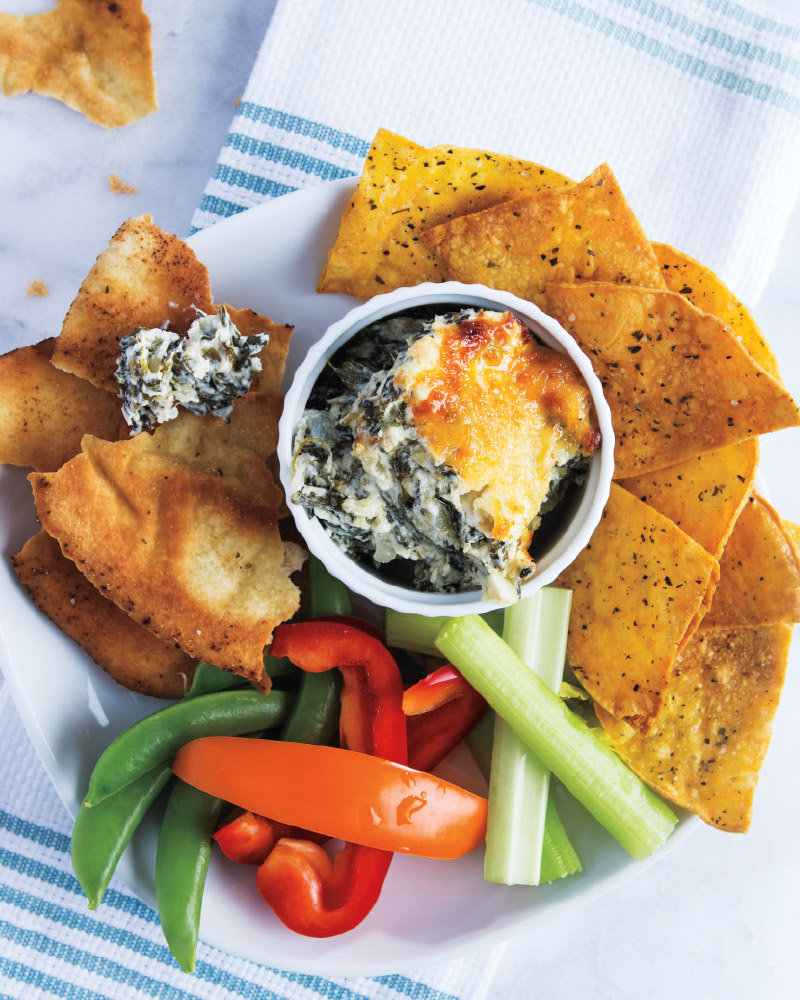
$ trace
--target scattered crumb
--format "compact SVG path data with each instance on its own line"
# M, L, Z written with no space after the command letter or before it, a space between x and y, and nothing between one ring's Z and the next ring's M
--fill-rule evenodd
M31 282L26 292L26 297L46 297L49 293L46 283L42 280L36 279Z
M116 194L136 194L140 192L137 188L127 184L120 179L116 174L110 174L108 178L109 189Z
M242 98L241 97L237 97L234 101L235 106L238 107L240 106L242 102Z

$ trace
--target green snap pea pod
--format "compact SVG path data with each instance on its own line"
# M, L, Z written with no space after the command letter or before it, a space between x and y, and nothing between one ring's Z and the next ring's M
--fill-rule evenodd
M192 683L185 697L190 698L209 693L245 686L248 682L244 677L237 675L213 665L200 661L197 665Z
M122 853L147 810L169 779L172 773L170 763L164 763L153 768L115 794L108 797L92 809L81 804L73 828L70 851L73 870L88 899L90 909L96 909L102 900Z
M287 741L314 744L329 744L335 741L338 733L341 685L342 681L340 672L335 668L321 673L302 673L299 690L288 720L280 737ZM351 606L347 589L341 582L329 574L320 560L311 555L309 573L309 613L311 617L333 614L351 614Z
M240 735L274 727L284 721L292 696L285 692L273 691L267 696L249 687L207 694L176 702L136 723L117 737L103 753L94 768L85 800L86 805L92 807L139 778L145 772L172 759L183 745L201 736Z
M159 917L163 933L171 952L185 972L194 972L201 906L212 844L212 838L224 800L206 794L176 778L161 824L156 855L156 894Z

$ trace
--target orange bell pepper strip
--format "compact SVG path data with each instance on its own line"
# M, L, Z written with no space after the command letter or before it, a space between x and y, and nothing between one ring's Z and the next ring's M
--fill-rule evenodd
M458 859L484 841L487 800L436 776L371 755L333 747L237 737L205 737L189 743L180 750L172 767L179 778L207 793L272 819L364 846L438 859Z

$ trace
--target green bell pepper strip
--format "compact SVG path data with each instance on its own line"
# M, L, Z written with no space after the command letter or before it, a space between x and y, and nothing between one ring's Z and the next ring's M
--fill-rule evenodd
M225 735L242 735L262 729L270 729L280 724L285 718L292 699L287 692L273 691L267 696L256 690L247 688L220 691L178 701L155 713L140 720L117 737L103 753L94 768L85 800L86 806L93 807L140 777L147 771L172 759L181 746L200 736Z
M202 901L212 843L212 835L216 827L224 800L206 794L176 778L161 824L156 855L156 897L161 928L171 952L185 972L194 972Z

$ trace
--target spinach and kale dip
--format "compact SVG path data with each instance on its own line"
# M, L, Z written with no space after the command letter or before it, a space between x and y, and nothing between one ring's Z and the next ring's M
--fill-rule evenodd
M212 414L225 419L231 415L234 400L247 394L254 376L262 367L258 354L269 341L268 332L244 337L233 323L227 309L222 305L216 314L208 314L196 309L197 317L184 336L162 328L138 328L119 342L121 352L115 374L120 390L123 414L133 434L177 417L179 405L196 414Z
M513 313L470 310L427 318L395 316L362 330L334 355L314 386L293 442L292 500L320 520L337 545L350 557L377 568L396 560L413 561L413 586L421 591L454 592L481 589L485 597L512 601L535 565L528 549L544 514L560 501L568 485L586 475L588 458L599 447L600 437L589 391L570 358L542 345Z

